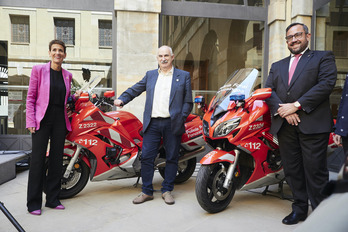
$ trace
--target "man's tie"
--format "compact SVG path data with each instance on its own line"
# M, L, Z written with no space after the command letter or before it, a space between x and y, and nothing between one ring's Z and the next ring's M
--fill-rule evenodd
M303 54L296 54L294 55L295 57L291 65L289 72L289 77L288 84L289 86L292 78L297 65L300 57Z

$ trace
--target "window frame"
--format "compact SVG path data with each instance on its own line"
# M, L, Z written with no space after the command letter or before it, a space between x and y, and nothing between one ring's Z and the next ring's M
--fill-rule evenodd
M54 17L54 38L63 41L67 47L72 47L76 45L76 27L75 18L68 18L58 17ZM64 22L62 21L68 22L72 22L73 24L72 29L72 44L68 42L63 38L59 38L57 28L60 27L64 27L56 24L59 22ZM70 37L70 35L68 35L68 40L71 40ZM69 28L69 25L68 26Z
M11 43L14 44L22 44L26 45L30 44L30 16L28 15L22 15L12 14L8 16L10 16L11 30ZM12 22L16 19L20 19L20 17L23 21L23 19L27 20L27 24L22 24L27 26L27 36L26 34L27 40L25 41L15 41L14 30L13 26L16 25L22 25L19 23ZM26 33L25 31L24 33Z
M112 20L100 19L98 21L98 47L101 48L112 48ZM110 30L111 33L110 38L110 45L101 44L101 39L100 41L101 35L101 29L104 29L105 30L109 28L101 28L101 23L109 23L111 27ZM105 34L104 35L105 37Z

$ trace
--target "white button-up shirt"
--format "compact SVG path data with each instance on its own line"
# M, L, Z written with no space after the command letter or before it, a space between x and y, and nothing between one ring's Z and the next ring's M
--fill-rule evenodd
M172 68L169 72L165 74L159 69L158 70L159 75L156 84L154 92L153 104L152 113L151 117L155 118L160 117L165 118L170 117L169 108L169 103L171 90L173 74L173 66Z
M291 56L289 64L289 72L291 67L291 66L295 58L295 55L293 54L291 54ZM308 46L305 50L300 53L302 55L299 57L299 61L300 60L302 56L308 49Z

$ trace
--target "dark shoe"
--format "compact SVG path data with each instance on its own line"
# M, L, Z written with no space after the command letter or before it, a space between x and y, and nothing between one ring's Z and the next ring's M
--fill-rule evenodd
M133 200L133 204L140 204L145 202L146 201L153 200L154 198L155 197L146 194L142 192Z
M305 214L299 214L293 211L289 214L289 215L285 217L282 221L283 224L290 225L296 224L300 221L304 221L307 217L307 215Z
M169 205L171 205L175 203L175 201L170 191L168 191L162 194L162 199L164 199L165 203Z

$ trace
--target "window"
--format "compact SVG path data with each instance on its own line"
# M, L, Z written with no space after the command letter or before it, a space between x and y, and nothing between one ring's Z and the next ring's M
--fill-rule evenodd
M55 29L55 38L59 40L61 40L67 45L74 45L75 43L75 23L74 19L68 19L56 18L54 19Z
M99 46L102 47L112 47L112 21L99 20Z
M333 34L333 51L336 57L348 57L348 31L334 31Z
M12 38L12 42L21 43L28 43L30 42L29 23L29 16L12 16L14 15L10 16L11 24L11 30Z

